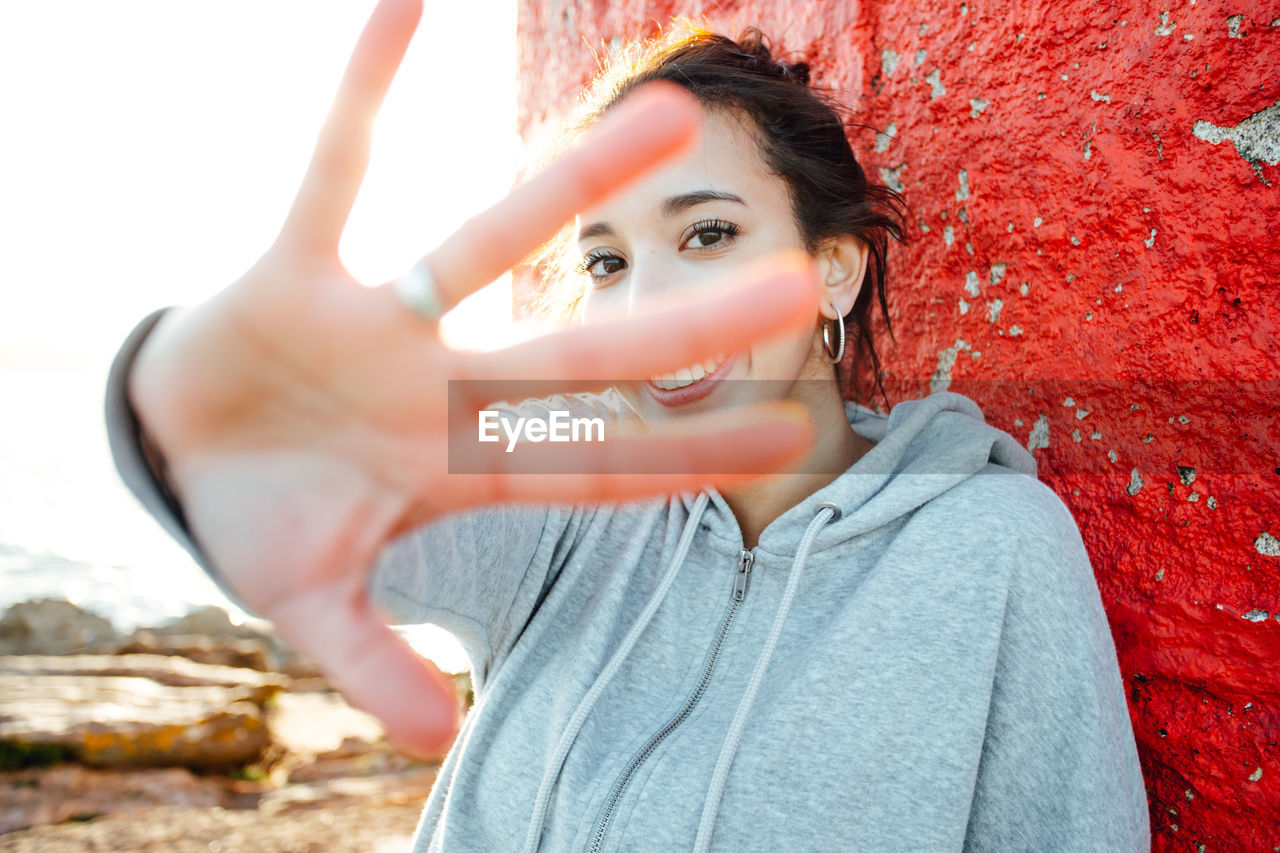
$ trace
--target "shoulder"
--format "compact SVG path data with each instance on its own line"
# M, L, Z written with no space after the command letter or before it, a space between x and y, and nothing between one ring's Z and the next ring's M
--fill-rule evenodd
M984 566L1007 583L1011 591L1032 597L1047 596L1059 599L1090 600L1098 598L1096 580L1076 520L1063 500L1047 485L1033 477L990 464L920 508L919 516L953 540L955 550L973 567Z
M1079 529L1068 507L1050 487L1034 477L993 464L989 464L966 479L938 495L922 507L920 511L936 516L947 516L954 519L964 528L975 534L985 533L1003 539L1015 539L1020 542L1035 541L1058 545L1079 540Z

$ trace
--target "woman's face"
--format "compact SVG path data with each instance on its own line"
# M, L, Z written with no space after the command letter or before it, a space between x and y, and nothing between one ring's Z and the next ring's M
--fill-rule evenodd
M586 324L625 315L672 291L691 291L721 278L734 269L783 250L804 249L785 183L766 168L749 123L724 110L703 111L703 131L692 152L604 204L583 213L578 220L578 246L586 289L581 316ZM816 330L820 312L815 304L813 330L755 344L676 372L616 386L643 420L717 407L791 396L798 377L833 378L829 362L824 365Z

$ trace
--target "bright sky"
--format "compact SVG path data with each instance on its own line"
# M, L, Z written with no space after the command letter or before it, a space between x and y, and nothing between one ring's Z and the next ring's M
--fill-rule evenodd
M236 278L270 242L287 208L352 45L373 3L369 0L222 0L216 3L155 0L40 2L0 3L0 114L5 117L0 149L0 366L12 367L18 350L27 366L33 349L75 354L97 364L139 317L159 306L198 301ZM378 122L372 168L343 244L344 259L359 278L373 284L394 276L464 220L504 194L512 179L514 159L515 0L427 1L427 12Z
M199 569L130 498L112 470L102 425L101 397L108 361L133 325L156 307L198 302L237 278L273 239L306 165L319 125L373 0L124 0L120 2L0 2L0 400L0 598L63 595L121 619L171 604L221 601ZM341 248L355 276L372 285L396 276L466 219L506 194L518 152L515 131L515 0L428 1L426 14L378 121L371 168ZM510 317L510 293L501 283L474 296L450 315L454 343L492 347ZM427 638L428 651L448 668L459 668L459 648Z

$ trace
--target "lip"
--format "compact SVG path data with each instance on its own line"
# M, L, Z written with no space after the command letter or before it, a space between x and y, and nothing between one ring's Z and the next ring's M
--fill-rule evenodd
M691 384L677 389L661 389L648 379L643 384L650 396L661 405L668 407L677 407L689 404L705 398L719 385L720 381L736 361L736 355L730 355L714 372Z

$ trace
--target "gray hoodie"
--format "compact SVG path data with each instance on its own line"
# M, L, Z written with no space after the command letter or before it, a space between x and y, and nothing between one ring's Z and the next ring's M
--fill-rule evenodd
M779 851L1130 851L1150 849L1147 803L1112 639L1079 531L1061 499L1035 478L1035 461L1009 435L986 425L974 402L944 392L894 406L888 419L848 403L850 427L876 445L844 474L774 520L748 552L730 508L714 489L624 505L494 507L449 517L397 540L384 551L373 580L374 597L398 622L438 624L458 637L472 662L476 701L425 805L415 851ZM141 461L122 378L146 330L141 326L121 353L107 393L113 451L127 484L201 558Z

